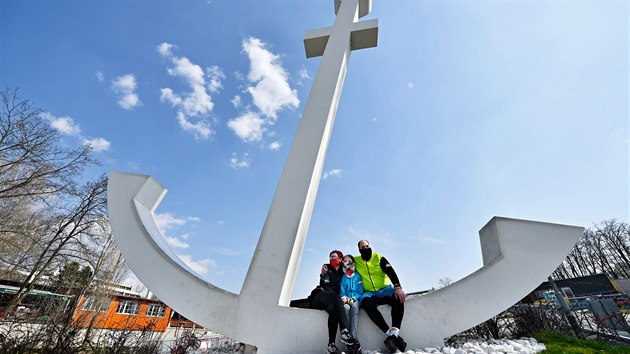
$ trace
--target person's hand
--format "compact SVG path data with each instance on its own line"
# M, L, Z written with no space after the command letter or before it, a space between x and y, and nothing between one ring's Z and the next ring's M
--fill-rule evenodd
M341 299L344 304L348 303L348 299L349 300L347 297L341 297Z
M328 269L327 265L324 264L322 267L321 272L322 275L326 273Z
M394 297L400 301L402 303L406 302L405 301L406 295L404 291L403 291L401 287L396 287L394 293Z

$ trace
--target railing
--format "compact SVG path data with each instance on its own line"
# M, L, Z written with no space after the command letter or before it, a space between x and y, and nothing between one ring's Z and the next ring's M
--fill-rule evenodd
M530 337L542 329L574 336L591 336L597 339L622 341L630 343L630 328L627 323L630 318L630 298L625 295L614 294L568 299L570 312L563 311L559 305L554 302L531 304L516 304L507 310L485 322L466 331L449 338L446 342L455 342L468 339L492 339ZM570 324L568 316L573 316L582 332L576 334Z

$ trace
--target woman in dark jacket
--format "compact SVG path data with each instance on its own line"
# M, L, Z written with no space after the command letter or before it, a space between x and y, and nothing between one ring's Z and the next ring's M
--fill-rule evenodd
M344 344L348 345L348 349L354 352L360 352L360 343L348 332L343 303L340 297L340 286L341 280L344 274L341 266L341 262L343 258L343 252L334 249L329 256L329 263L322 266L319 285L312 291L309 300L311 308L325 310L329 313L328 322L329 341L327 349L327 353L331 353L338 354L342 352L335 346L337 327L339 327L340 333L340 339Z

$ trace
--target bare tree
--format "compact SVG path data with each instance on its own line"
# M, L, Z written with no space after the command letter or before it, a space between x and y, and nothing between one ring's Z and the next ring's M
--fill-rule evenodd
M61 143L59 134L30 102L19 97L16 90L0 91L1 102L0 109L0 278L11 277L21 285L4 309L9 314L38 285L58 286L56 292L74 296L64 298L63 306L47 311L48 320L36 337L17 327L7 333L27 333L23 341L14 335L15 342L0 343L0 352L6 348L12 353L25 344L29 348L37 347L46 352L78 352L91 345L92 328L99 311L88 313L92 318L83 318L80 325L75 318L76 310L86 296L90 296L92 306L99 309L111 299L111 285L121 281L127 270L121 254L115 245L106 213L106 179L103 175L92 181L84 182L83 170L86 166L97 163L91 156L88 148L70 149ZM87 324L89 329L81 336L79 329ZM61 274L50 277L61 268ZM2 331L0 341L7 336Z
M24 270L24 266L31 263L30 258L33 254L41 238L40 235L45 234L45 224L42 222L45 218L45 211L39 208L34 207L33 202L25 197L17 197L10 199L0 199L0 275L3 279L20 280L17 276L19 272Z
M560 279L604 273L611 278L630 277L630 226L626 223L614 219L610 220L605 220L591 228L586 229L582 237L561 265L554 271L553 276Z
M612 267L617 275L620 276L626 277L630 276L630 232L629 227L627 224L614 220L606 220L595 226L594 232L599 238L603 239L610 254L611 259L613 262Z
M84 346L91 344L92 330L99 316L99 309L104 308L111 300L111 285L116 284L121 282L126 274L127 268L121 253L115 243L109 220L105 218L101 218L95 226L101 231L99 233L102 237L97 241L95 245L98 250L97 256L92 258L90 263L94 270L94 276L90 288L80 295L87 295L88 291L92 307L97 310L91 313L88 318L82 320L87 324L83 342Z
M96 162L90 155L89 148L71 149L62 144L58 133L42 115L42 111L34 107L32 103L19 97L18 90L6 89L0 92L1 103L0 108L0 276L14 278L21 272L30 272L30 266L35 263L40 255L39 249L43 236L49 234L51 200L59 200L76 193L77 185L76 181L85 167Z
M76 150L68 149L59 143L59 135L41 115L42 111L34 107L32 103L19 97L17 91L5 90L0 92L2 103L0 110L0 199L13 198L24 196L42 196L54 194L74 185L75 178L87 165L96 162L90 156L88 147Z
M439 288L443 288L449 285L454 281L448 277L443 277L445 278L440 278L438 281L439 285Z
M6 307L10 310L15 307L33 288L36 282L54 266L65 252L76 249L75 244L83 237L92 237L95 223L105 215L106 201L106 191L107 179L102 176L94 182L89 182L79 189L64 194L65 199L57 203L44 222L46 231L38 245L36 256L28 267L30 271L17 292Z

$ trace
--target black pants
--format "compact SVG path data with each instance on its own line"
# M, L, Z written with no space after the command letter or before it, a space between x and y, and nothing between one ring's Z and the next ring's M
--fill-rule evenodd
M321 290L319 291L315 291L311 294L310 301L311 307L315 309L325 310L329 314L328 321L329 343L335 343L337 330L337 326L339 326L339 331L347 328L343 303L339 295L333 291Z
M380 297L373 296L365 298L361 301L361 308L363 308L370 318L383 332L387 332L390 327L387 324L381 313L377 308L378 305L386 304L391 305L392 326L400 329L404 313L404 304L392 296Z

